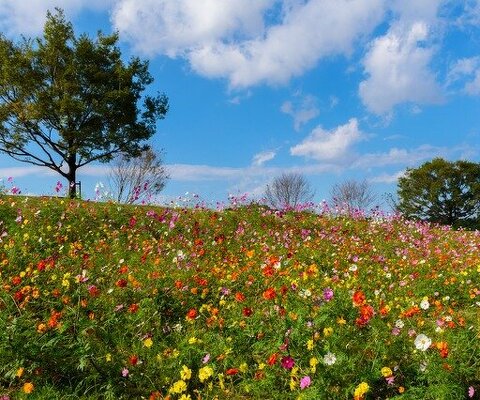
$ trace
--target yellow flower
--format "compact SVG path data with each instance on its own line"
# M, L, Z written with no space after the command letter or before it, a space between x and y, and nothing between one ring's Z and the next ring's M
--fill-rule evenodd
M180 374L182 380L189 380L191 377L192 373L191 369L190 369L185 365L183 365Z
M338 322L336 323L340 325L344 325L346 324L346 320L342 317L338 317L336 322Z
M181 400L191 400L191 396L190 395L186 395L184 394L178 399Z
M112 355L109 353L108 352L105 356L106 361L109 362L112 360Z
M356 400L358 399L362 399L365 394L369 391L369 387L368 383L364 382L361 382L356 388L354 392L354 397Z
M309 351L313 350L314 346L314 341L311 339L307 341L307 348Z
M175 393L181 393L187 390L187 385L185 381L181 380L177 381L176 381L170 389L170 392Z
M296 390L297 386L297 382L296 379L292 379L294 378L290 379L290 385L289 383L290 389L292 391Z
M393 374L392 370L388 367L384 367L382 368L381 369L381 373L383 377L387 378L393 375Z
M190 343L188 344L194 344L200 342L196 337L193 337L189 338L188 342Z
M27 382L23 385L23 389L24 393L28 394L32 393L34 389L34 385L30 382Z
M153 344L153 340L149 337L150 338L146 338L143 342L144 346L148 348L152 347Z
M208 379L213 375L213 370L211 367L207 366L202 368L199 371L199 378L201 382L203 382Z
M20 378L23 374L24 373L24 369L25 368L21 367L17 370L16 375L16 377Z
M324 336L327 337L331 336L333 332L333 328L329 327L328 328L324 328L323 331Z
M240 372L244 373L248 370L248 366L247 363L243 362L245 363L240 364L239 368Z

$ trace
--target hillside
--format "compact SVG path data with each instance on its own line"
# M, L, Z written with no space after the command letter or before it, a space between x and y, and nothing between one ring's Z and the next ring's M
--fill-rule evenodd
M42 198L4 197L0 198L0 399L122 399L263 399L447 399L480 398L480 234L396 219L358 218L301 213L274 213L252 205L221 211L132 206Z

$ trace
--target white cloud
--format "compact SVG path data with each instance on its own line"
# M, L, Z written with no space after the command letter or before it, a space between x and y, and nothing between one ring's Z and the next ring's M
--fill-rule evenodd
M402 177L405 173L405 171L401 171L391 174L383 173L374 177L367 179L370 183L391 184L396 183L400 177Z
M357 119L351 118L347 124L339 126L330 131L325 130L320 126L314 129L308 137L304 141L290 149L291 154L297 156L303 156L314 159L318 161L325 161L337 163L345 161L345 157L349 155L349 152L353 144L367 137L359 128Z
M453 66L449 72L447 79L447 84L451 85L460 82L463 86L462 90L469 95L480 95L480 56L477 57L465 58L458 60Z
M317 106L317 100L315 96L309 95L302 95L301 93L297 93L294 97L292 101L286 101L282 104L281 109L282 112L289 115L293 118L294 122L294 130L299 131L302 126L319 115L319 110Z
M57 7L64 9L67 18L71 18L84 9L95 10L93 11L107 10L115 0L104 0L100 1L88 0L71 0L67 1L55 0L23 0L19 1L9 0L0 0L0 31L11 37L23 34L28 36L32 35L36 35L42 32L45 21L47 10L54 12L54 8Z
M434 52L433 48L424 46L429 34L429 28L425 22L416 22L410 25L394 24L387 34L374 40L363 61L364 67L368 78L360 83L359 92L361 99L368 109L377 114L384 114L390 112L395 105L406 102L411 102L423 104L438 103L442 102L442 93L435 79L435 75L429 68Z
M349 54L359 37L369 34L384 16L384 0L319 0L301 1L283 0L279 23L272 25L267 16L279 6L280 0L207 0L200 2L196 0L121 0L116 3L112 16L113 25L134 45L136 50L148 54L165 54L171 57L185 57L195 71L203 76L228 79L232 87L245 87L264 82L271 84L286 83L292 76L298 76L314 66L322 57L339 54Z
M264 151L259 153L258 153L253 157L252 164L254 166L261 166L266 162L271 160L276 156L276 152L274 151Z
M47 176L55 174L55 172L47 168L38 166L27 166L23 167L4 167L0 168L0 179L6 179L10 177L15 178L20 178L30 176Z

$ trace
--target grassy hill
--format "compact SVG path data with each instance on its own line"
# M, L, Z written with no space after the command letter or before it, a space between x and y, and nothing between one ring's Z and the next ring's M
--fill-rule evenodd
M1 197L0 208L0 400L9 399L309 399L445 399L480 398L480 234L396 219L373 219L298 213L274 213L253 205L222 211L132 206L43 198Z

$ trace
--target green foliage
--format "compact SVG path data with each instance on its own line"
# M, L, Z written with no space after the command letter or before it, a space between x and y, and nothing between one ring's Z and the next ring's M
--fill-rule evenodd
M398 210L408 217L442 224L451 225L455 227L480 228L480 163L464 161L450 162L437 157L415 169L408 169L405 175L398 180Z
M141 104L142 94L153 79L148 70L148 62L134 57L126 64L117 45L118 34L104 35L100 32L95 41L85 35L75 36L71 23L65 20L63 12L57 9L55 14L48 13L42 37L16 44L0 35L0 150L17 160L52 169L67 179L70 185L75 182L77 169L93 161L108 162L118 153L137 156L147 148L143 143L155 133L157 120L164 117L168 109L168 101L166 95L145 96ZM75 198L75 187L70 186L70 197Z
M182 399L298 399L353 399L364 400L375 399L465 399L469 389L480 391L480 287L480 236L475 232L455 231L442 227L397 219L334 217L307 212L277 212L255 205L220 211L119 205L72 200L5 196L0 198L1 237L0 258L0 398L27 399ZM415 342L424 334L431 343L423 348Z

